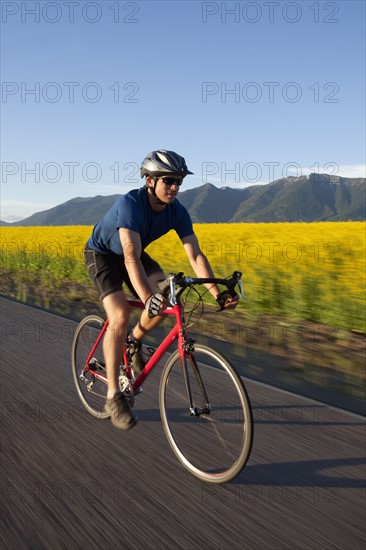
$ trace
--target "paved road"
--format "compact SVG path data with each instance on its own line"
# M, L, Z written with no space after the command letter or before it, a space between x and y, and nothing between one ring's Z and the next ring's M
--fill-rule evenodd
M253 450L247 466L236 480L227 485L213 486L203 484L184 471L175 459L165 438L159 416L157 387L159 380L158 370L151 375L138 399L140 424L128 434L114 429L109 421L98 421L84 413L73 385L70 366L71 339L75 326L74 322L1 298L2 361L1 374L2 427L1 436L1 519L2 549L58 549L215 550L226 548L232 550L363 549L365 541L365 418L251 381L246 381L254 409L255 431Z

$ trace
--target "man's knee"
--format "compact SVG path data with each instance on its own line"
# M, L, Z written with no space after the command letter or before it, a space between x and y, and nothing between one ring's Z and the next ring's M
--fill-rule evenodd
M118 293L117 292L113 294L106 297L103 301L103 305L106 312L109 323L109 330L113 330L119 333L124 332L127 328L129 321L129 315L130 313L128 303L125 297L122 292Z

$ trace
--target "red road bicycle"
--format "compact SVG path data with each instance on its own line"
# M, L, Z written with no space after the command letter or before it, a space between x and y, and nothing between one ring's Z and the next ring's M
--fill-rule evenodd
M198 297L195 303L203 306L202 296L195 287L207 283L213 283L225 286L232 293L237 284L244 298L240 272L234 272L229 279L211 278L195 278L171 274L160 289L168 296L171 306L164 310L162 315L175 316L175 324L157 348L148 348L150 357L142 373L136 379L125 349L121 362L119 381L120 387L133 407L135 397L141 392L143 383L173 343L177 343L177 350L171 354L162 371L159 390L159 407L164 430L169 443L180 462L192 474L205 482L218 483L227 482L239 474L249 458L253 435L253 422L250 401L242 379L229 361L219 352L207 346L199 344L189 337L185 317L187 310L187 295L193 289ZM89 413L98 418L109 418L104 408L107 391L107 381L102 342L109 321L95 315L91 315L84 318L77 327L72 344L72 366L73 376L80 399ZM130 307L144 309L141 301L129 300Z

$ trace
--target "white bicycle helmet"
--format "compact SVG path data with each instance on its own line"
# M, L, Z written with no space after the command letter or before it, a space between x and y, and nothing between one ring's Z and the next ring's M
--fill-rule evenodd
M141 178L147 175L153 177L167 175L176 175L184 178L186 175L193 174L192 172L188 170L185 160L183 157L172 151L162 149L149 153L142 162L140 170Z

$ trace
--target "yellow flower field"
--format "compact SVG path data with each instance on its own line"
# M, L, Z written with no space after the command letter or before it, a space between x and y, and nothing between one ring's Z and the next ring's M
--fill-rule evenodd
M300 319L307 319L339 327L365 331L364 303L365 289L365 246L366 224L362 222L318 223L238 224L196 224L195 229L203 250L218 276L225 276L236 270L242 271L247 300L241 307L250 315L273 314ZM83 261L83 247L91 231L91 227L80 226L64 227L1 227L1 245L0 266L4 272L16 272L23 281L30 277L37 277L42 285L60 286L65 279L90 284ZM149 246L147 250L161 265L165 271L192 273L183 249L175 233L171 232L163 238Z

